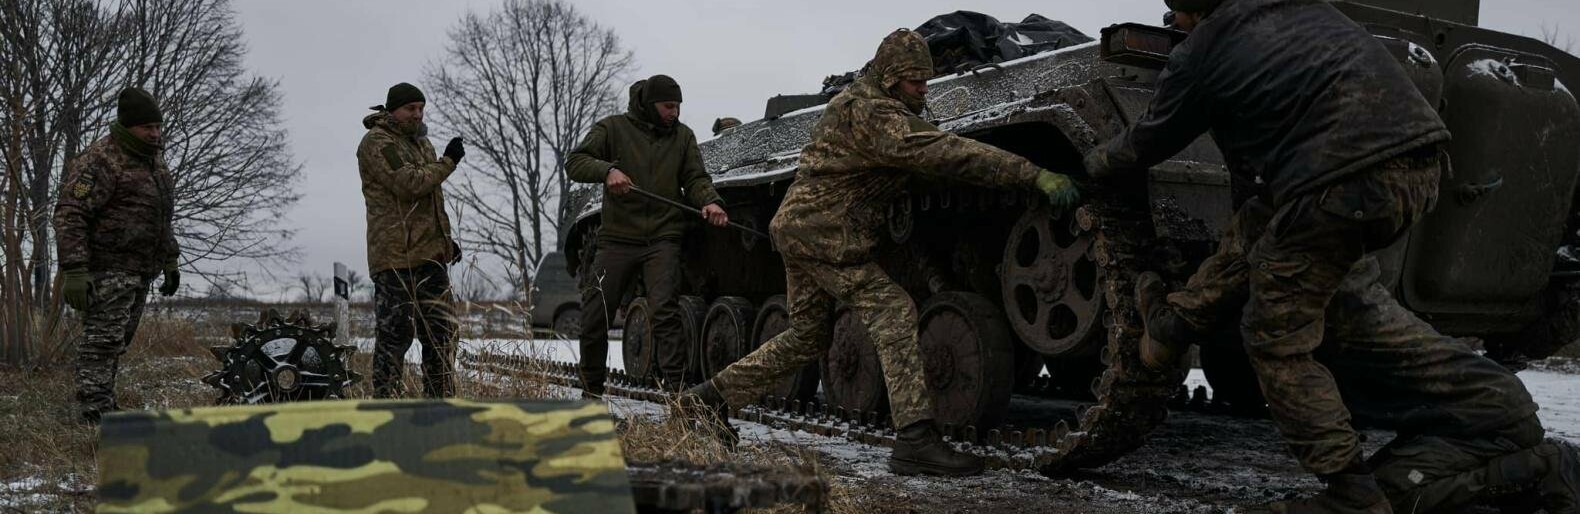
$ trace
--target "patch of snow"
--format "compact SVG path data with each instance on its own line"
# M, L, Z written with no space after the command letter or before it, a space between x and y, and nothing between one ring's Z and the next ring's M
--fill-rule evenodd
M0 492L11 493L28 491L39 488L44 485L44 479L36 477L28 477L3 484L0 484Z
M575 340L561 339L479 339L460 341L459 349L465 351L484 352L501 355L521 355L546 360L566 362L579 362L579 342ZM623 347L618 339L610 339L609 346L608 367L623 369ZM421 344L414 342L403 357L406 363L421 363ZM375 339L365 337L353 339L359 351L371 354L374 348Z
M1575 97L1574 95L1566 86L1561 80L1555 78L1555 89L1569 95L1573 98Z
M1518 79L1504 62L1494 59L1481 59L1471 62L1466 68L1474 74L1495 78L1515 85L1519 85Z
M1540 407L1538 414L1549 435L1558 437L1568 441L1580 443L1580 377L1572 374L1543 371L1531 371L1527 370L1518 374Z

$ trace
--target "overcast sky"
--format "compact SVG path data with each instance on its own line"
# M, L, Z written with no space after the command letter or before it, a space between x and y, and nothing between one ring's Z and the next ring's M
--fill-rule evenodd
M869 59L881 38L895 28L917 26L932 16L957 10L977 10L1007 21L1018 21L1031 12L1062 20L1095 37L1102 26L1125 21L1156 23L1165 9L1162 0L1051 1L1003 0L984 2L933 0L886 1L762 0L572 0L573 4L597 23L615 29L635 55L639 78L661 72L675 77L686 93L681 120L705 136L715 117L728 116L749 120L761 117L765 100L774 94L816 92L824 76L854 69ZM344 262L359 270L366 270L364 209L354 151L364 131L359 122L369 106L382 103L388 86L405 80L420 86L423 66L441 57L447 31L466 10L489 11L499 0L234 0L250 51L246 63L256 74L281 80L285 97L284 113L295 155L304 165L303 198L289 221L300 230L295 243L304 250L301 261L284 274L290 276L302 271L328 274L333 261ZM1574 0L1485 0L1482 7L1481 26L1530 35L1540 34L1544 26L1580 36L1580 16ZM435 134L440 147L449 134ZM468 173L465 163L457 173Z

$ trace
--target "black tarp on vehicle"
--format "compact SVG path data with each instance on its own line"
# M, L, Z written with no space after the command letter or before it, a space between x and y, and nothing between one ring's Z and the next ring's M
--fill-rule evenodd
M968 11L958 11L934 17L915 29L927 40L934 59L935 73L941 75L961 71L984 64L1011 60L1039 53L1093 41L1091 37L1064 23L1032 13L1019 23L1005 23L985 14Z

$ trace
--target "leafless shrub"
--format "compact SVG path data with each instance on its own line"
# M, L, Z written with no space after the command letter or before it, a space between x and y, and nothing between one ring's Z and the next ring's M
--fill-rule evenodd
M451 30L445 57L427 71L436 126L465 137L475 154L452 196L464 214L457 230L464 246L497 258L506 268L512 284L527 284L533 265L585 205L585 196L563 174L563 160L596 120L616 110L620 83L632 69L632 58L613 31L596 24L562 0L509 0L489 13L468 13Z

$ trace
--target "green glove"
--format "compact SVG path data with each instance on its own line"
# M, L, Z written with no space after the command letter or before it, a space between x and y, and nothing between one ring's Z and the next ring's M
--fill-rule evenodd
M1074 183L1068 176L1043 170L1039 173L1036 180L1036 187L1047 196L1051 205L1056 212L1064 212L1075 206L1080 201L1080 194Z
M170 297L176 293L180 284L180 273L176 264L171 263L164 271L164 280L160 287L159 291L163 297Z
M91 286L91 281L87 268L77 268L65 269L61 271L63 281L62 288L62 294L67 304L79 312L85 311L88 306Z

